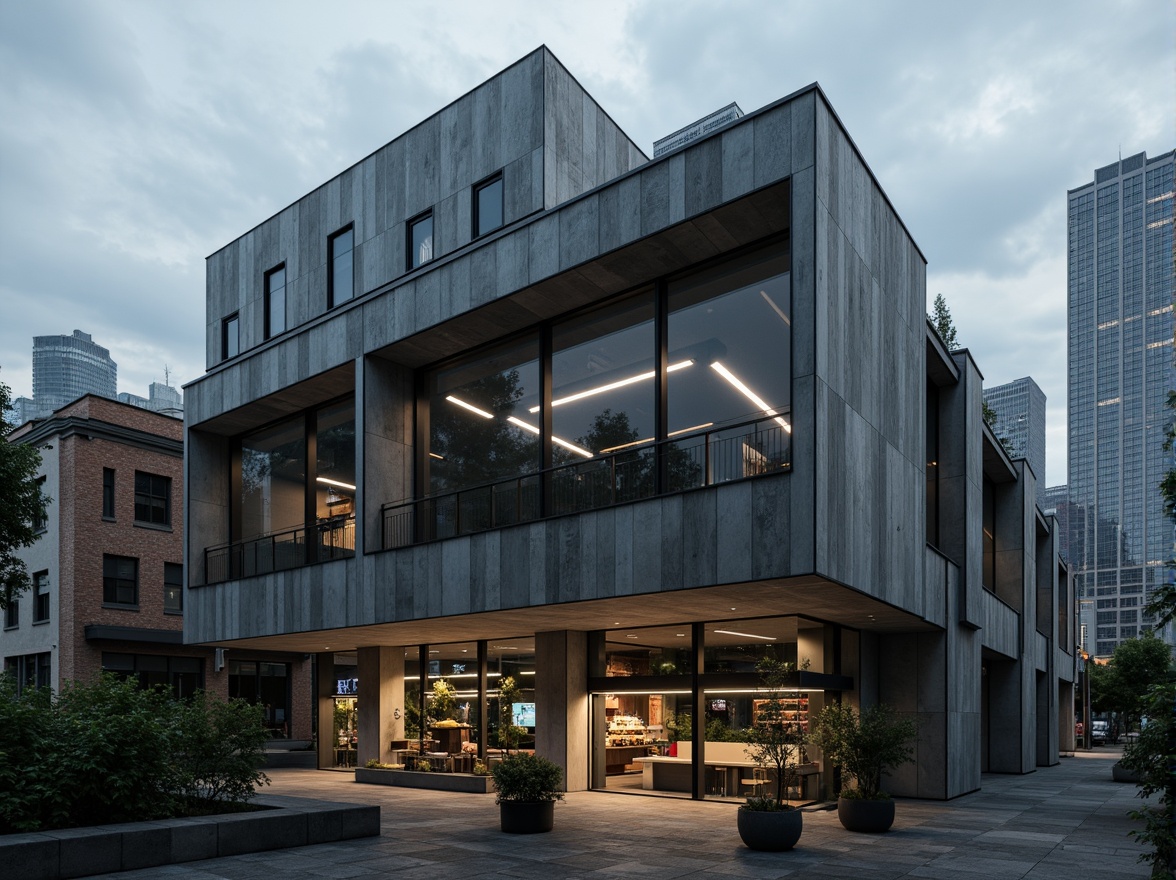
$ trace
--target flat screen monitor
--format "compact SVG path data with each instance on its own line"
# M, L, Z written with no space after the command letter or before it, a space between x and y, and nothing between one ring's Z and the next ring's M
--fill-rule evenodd
M536 727L536 716L535 703L531 702L516 702L512 704L513 712L514 724L519 727L532 728Z

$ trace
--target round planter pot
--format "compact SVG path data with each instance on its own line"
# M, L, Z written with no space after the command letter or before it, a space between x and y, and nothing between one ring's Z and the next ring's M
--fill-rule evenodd
M737 812L737 825L740 836L745 845L753 850L766 851L782 851L792 849L802 835L802 813L796 809L774 812L745 810L741 808Z
M850 799L838 798L838 817L843 827L850 831L870 833L879 833L887 831L892 826L895 815L895 804L893 799L876 800Z
M1127 769L1119 762L1112 764L1112 777L1115 782L1139 783L1140 779L1139 775L1136 771Z
M524 834L548 832L553 829L553 801L535 802L505 801L500 804L500 813L501 831L508 833Z

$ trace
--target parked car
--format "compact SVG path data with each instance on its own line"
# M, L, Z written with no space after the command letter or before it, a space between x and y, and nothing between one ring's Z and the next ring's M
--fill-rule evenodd
M1108 738L1109 732L1108 722L1104 720L1093 720L1091 723L1091 743L1099 745L1105 744Z

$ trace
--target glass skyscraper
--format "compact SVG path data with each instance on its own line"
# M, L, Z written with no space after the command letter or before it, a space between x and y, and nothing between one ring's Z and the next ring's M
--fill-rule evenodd
M1097 615L1094 654L1109 655L1121 640L1137 636L1146 620L1141 610L1155 586L1172 577L1168 562L1173 556L1173 523L1165 515L1158 485L1173 459L1164 451L1165 427L1172 415L1166 407L1167 392L1175 387L1173 361L1173 204L1176 151L1150 159L1143 152L1096 170L1094 181L1068 192L1068 265L1069 495L1073 514L1082 520L1069 549L1079 597L1095 600Z
M1039 486L1044 487L1046 479L1045 469L1046 455L1045 433L1046 421L1046 396L1031 377L1024 377L1002 385L985 388L983 392L985 401L996 414L994 429L997 436L1005 439L1011 457L1027 459Z
M112 399L116 398L117 366L106 348L94 343L90 334L75 329L72 335L36 336L33 341L33 397L39 416L45 416L86 394L91 393Z

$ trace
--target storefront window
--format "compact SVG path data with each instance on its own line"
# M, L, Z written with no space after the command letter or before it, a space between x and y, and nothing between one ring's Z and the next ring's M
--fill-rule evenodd
M476 642L461 643L429 646L429 653L426 700L429 738L433 745L432 750L455 757L458 770L471 771L481 731L481 716L478 698L478 658Z
M491 735L489 743L494 749L533 748L536 730L535 663L535 650L533 638L490 640L487 646L488 668L488 700L487 719Z
M264 707L264 723L272 739L290 738L291 707L290 668L288 663L228 660L229 696L233 698L241 698Z

